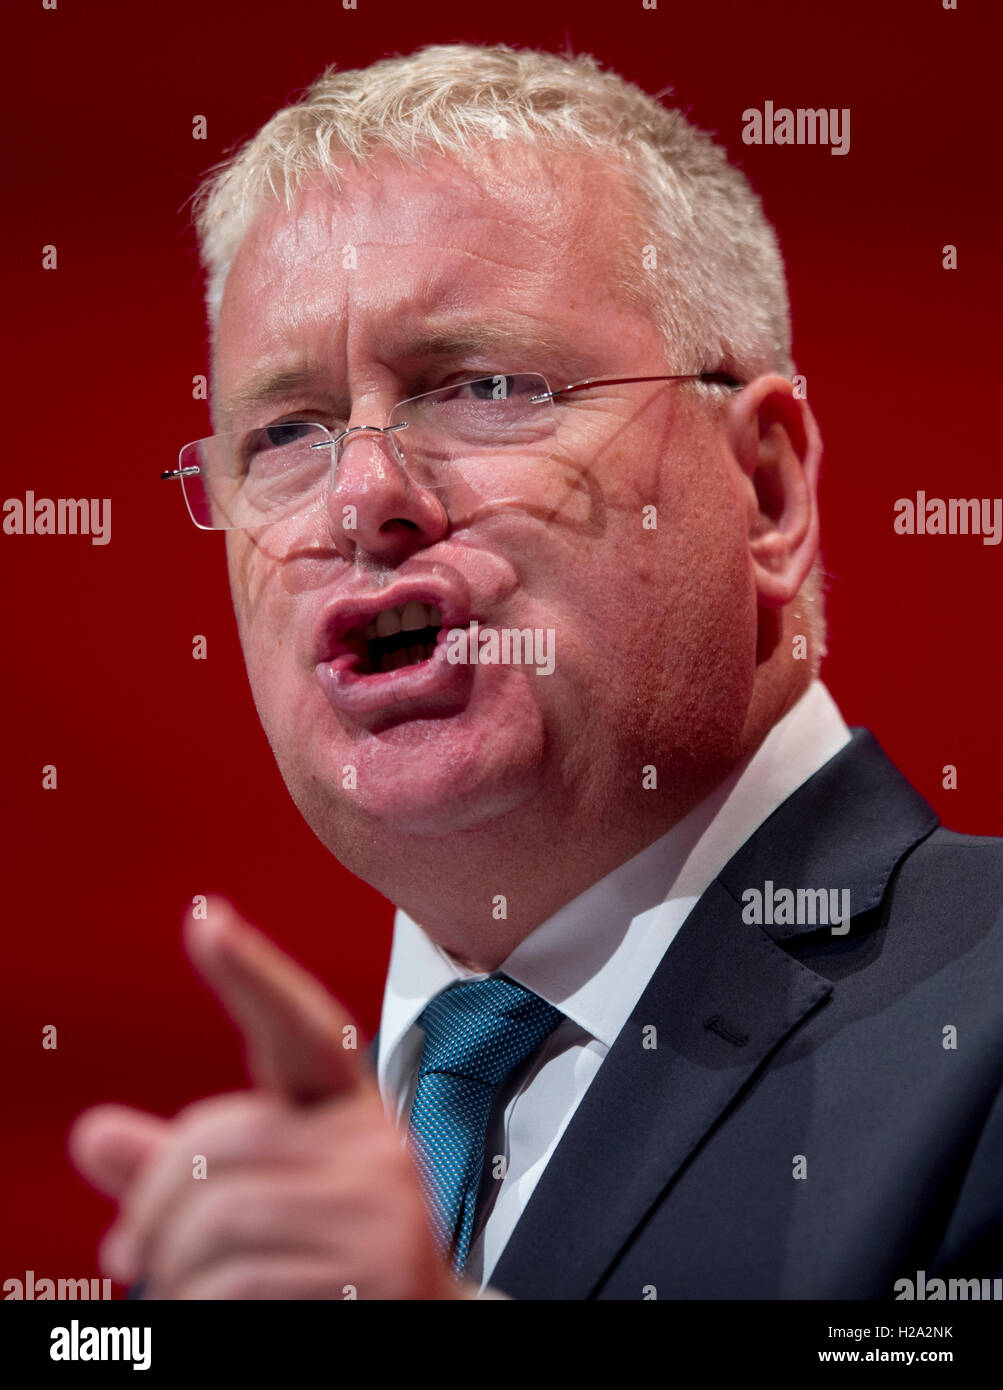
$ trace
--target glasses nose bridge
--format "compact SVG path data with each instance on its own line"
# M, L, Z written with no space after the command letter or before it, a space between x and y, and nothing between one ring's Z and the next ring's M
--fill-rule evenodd
M313 448L322 449L333 445L332 456L331 487L336 484L338 468L343 456L347 442L363 434L379 435L388 437L394 459L406 472L406 465L403 451L396 437L397 433L407 427L405 421L398 424L381 426L364 424L349 426L322 443L313 445Z

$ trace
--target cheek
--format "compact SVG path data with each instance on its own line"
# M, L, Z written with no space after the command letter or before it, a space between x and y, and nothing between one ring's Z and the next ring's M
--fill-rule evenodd
M716 436L697 432L676 451L673 465L662 470L659 480L658 528L667 565L690 590L696 607L712 608L721 601L727 604L748 568L747 515L737 467L722 447Z
M742 518L734 497L725 489L716 494L691 495L665 539L665 565L659 577L668 621L677 632L685 632L690 647L703 649L709 662L718 654L721 658L736 659L745 648L753 649L755 637L755 598Z
M293 672L294 648L288 637L294 630L294 596L286 592L281 582L281 566L243 532L228 535L228 565L231 593L247 674L261 722L271 738L280 705L278 697L283 694L287 700Z
M620 668L619 685L628 698L712 703L721 692L746 689L755 661L756 611L741 498L731 484L727 466L707 443L696 440L686 447L675 446L658 471L632 472L630 486L620 493L624 505L616 510L617 525L604 536L602 566L588 567L605 583L592 585L590 595L602 616L601 625L613 637L605 656ZM624 470L630 460L621 456Z
M226 552L229 583L232 602L242 643L251 607L251 594L252 582L250 570L253 554L253 548L249 539L245 533L229 532L226 535Z
M607 552L626 593L638 589L656 614L678 594L686 593L690 605L699 609L714 605L721 582L730 589L745 550L745 521L729 464L715 438L699 431L671 427L671 422L659 436L633 439L632 448L618 450L605 474L608 519Z
M251 631L260 624L269 599L277 588L278 564L249 532L229 532L227 536L227 560L231 594L241 636Z

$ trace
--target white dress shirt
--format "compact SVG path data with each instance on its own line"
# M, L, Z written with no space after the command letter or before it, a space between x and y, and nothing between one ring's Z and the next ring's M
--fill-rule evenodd
M464 1273L485 1291L493 1270L562 1134L607 1054L691 909L728 861L774 810L850 740L849 731L825 686L817 679L763 740L761 746L670 831L559 910L524 939L497 969L557 1007L566 1017L532 1059L498 1090L486 1139L485 1190ZM378 1054L378 1081L388 1116L406 1127L424 1038L417 1020L431 999L457 981L487 978L456 963L403 911L397 910L382 1010ZM496 1156L505 1155L505 1177L492 1179L490 1171Z

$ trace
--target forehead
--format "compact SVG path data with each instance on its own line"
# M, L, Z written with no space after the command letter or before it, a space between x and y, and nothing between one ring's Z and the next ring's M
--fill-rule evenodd
M545 337L578 332L605 312L627 312L630 306L622 287L624 250L633 220L633 194L622 175L591 154L546 154L500 141L464 161L434 154L418 169L383 152L363 167L344 167L340 189L318 183L298 194L291 209L275 201L261 210L242 241L226 281L217 337L217 383L223 394L252 367L296 355L329 359L331 352L390 352L431 322L487 312Z

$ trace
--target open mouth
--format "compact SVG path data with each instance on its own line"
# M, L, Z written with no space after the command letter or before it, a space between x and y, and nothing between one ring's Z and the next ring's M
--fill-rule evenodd
M374 620L349 630L342 637L343 646L356 655L357 660L352 669L355 676L382 674L409 666L419 665L432 659L443 624L439 607L413 600L399 607L389 608L379 613Z

